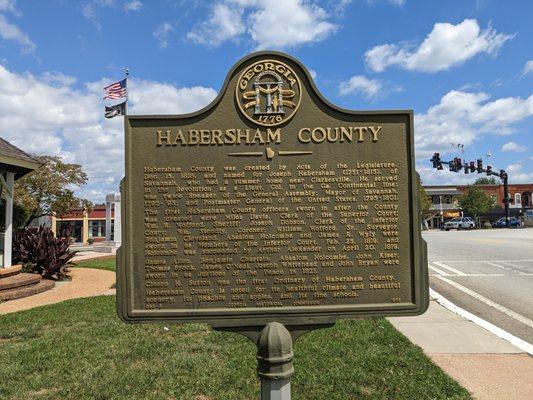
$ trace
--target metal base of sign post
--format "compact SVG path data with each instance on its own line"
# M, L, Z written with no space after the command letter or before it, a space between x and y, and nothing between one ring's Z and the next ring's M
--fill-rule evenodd
M316 329L332 327L335 323L335 319L331 318L330 322L306 325L293 325L286 327L282 324L278 322L270 322L263 326L243 327L211 326L216 330L238 333L247 337L257 345L257 361L258 359L257 373L261 380L261 400L291 400L291 393L290 378L294 374L293 357L293 343L299 336Z
M290 400L291 396L290 385L290 377L294 374L293 359L293 346L291 334L283 325L277 322L270 322L262 330L257 341L257 357L258 363L257 370L258 374L261 379L261 400Z
M291 400L291 394L290 379L270 380L271 379L261 378L261 400Z

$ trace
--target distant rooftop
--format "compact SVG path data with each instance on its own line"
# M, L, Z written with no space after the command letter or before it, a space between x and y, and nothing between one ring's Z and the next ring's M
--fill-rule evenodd
M431 186L429 187L425 187L426 194L429 195L458 195L462 193L456 188L458 187L455 186L441 186L439 187Z

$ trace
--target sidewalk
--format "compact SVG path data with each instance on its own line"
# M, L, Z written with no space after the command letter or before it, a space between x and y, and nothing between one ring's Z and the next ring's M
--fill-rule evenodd
M71 281L56 282L55 287L42 293L19 299L7 301L0 304L0 315L25 310L36 307L60 302L71 299L103 295L110 295L115 294L115 289L111 288L115 281L115 272L97 269L81 268L72 268L70 273L72 277Z
M76 254L71 261L76 262L92 259L95 258L107 258L115 256L116 250L115 248L111 253L105 252L95 251L91 249L87 249L89 250L77 251Z
M473 397L480 400L503 400L507 399L520 400L533 400L533 357L488 331L448 310L432 299L427 313L417 317L408 317L388 318L391 323L414 343L422 348L427 355L442 369L472 393Z

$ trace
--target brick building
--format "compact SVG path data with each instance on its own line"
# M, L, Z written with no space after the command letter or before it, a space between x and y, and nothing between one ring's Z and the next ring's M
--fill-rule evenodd
M431 201L430 212L427 218L429 226L433 228L439 227L444 221L461 215L461 209L458 202L459 197L467 192L470 186L468 185L457 185L431 186L424 186L427 194ZM521 216L527 210L533 208L533 184L509 184L509 191L511 215ZM503 216L504 201L504 186L499 184L489 185L478 185L485 193L493 199L496 206L488 219L494 219Z
M91 238L94 243L105 241L106 235L106 208L105 204L95 204L90 212L80 209L73 209L61 216L44 216L33 222L31 226L38 226L43 225L51 228L55 235L59 235L66 230L68 230L75 243L82 243L87 244ZM111 239L113 239L114 213L114 207L111 208L111 217L112 221L111 228Z

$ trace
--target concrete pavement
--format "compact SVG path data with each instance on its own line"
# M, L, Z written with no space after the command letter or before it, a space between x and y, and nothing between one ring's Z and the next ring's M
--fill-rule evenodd
M433 299L426 314L418 317L390 318L390 322L414 343L420 346L429 357L447 373L471 392L476 399L514 399L533 399L533 332L533 244L533 229L495 229L491 230L457 231L444 232L438 231L424 232L423 236L428 244L428 254L430 283L433 293L446 308Z
M529 400L533 399L533 357L501 338L460 316L450 311L432 299L428 311L421 316L389 318L390 322L414 343L422 348L431 359L449 375L470 391L475 399L486 400Z
M533 229L494 229L492 230L457 231L444 232L434 231L424 233L423 237L428 244L430 287L457 305L530 343L533 343L533 250Z

